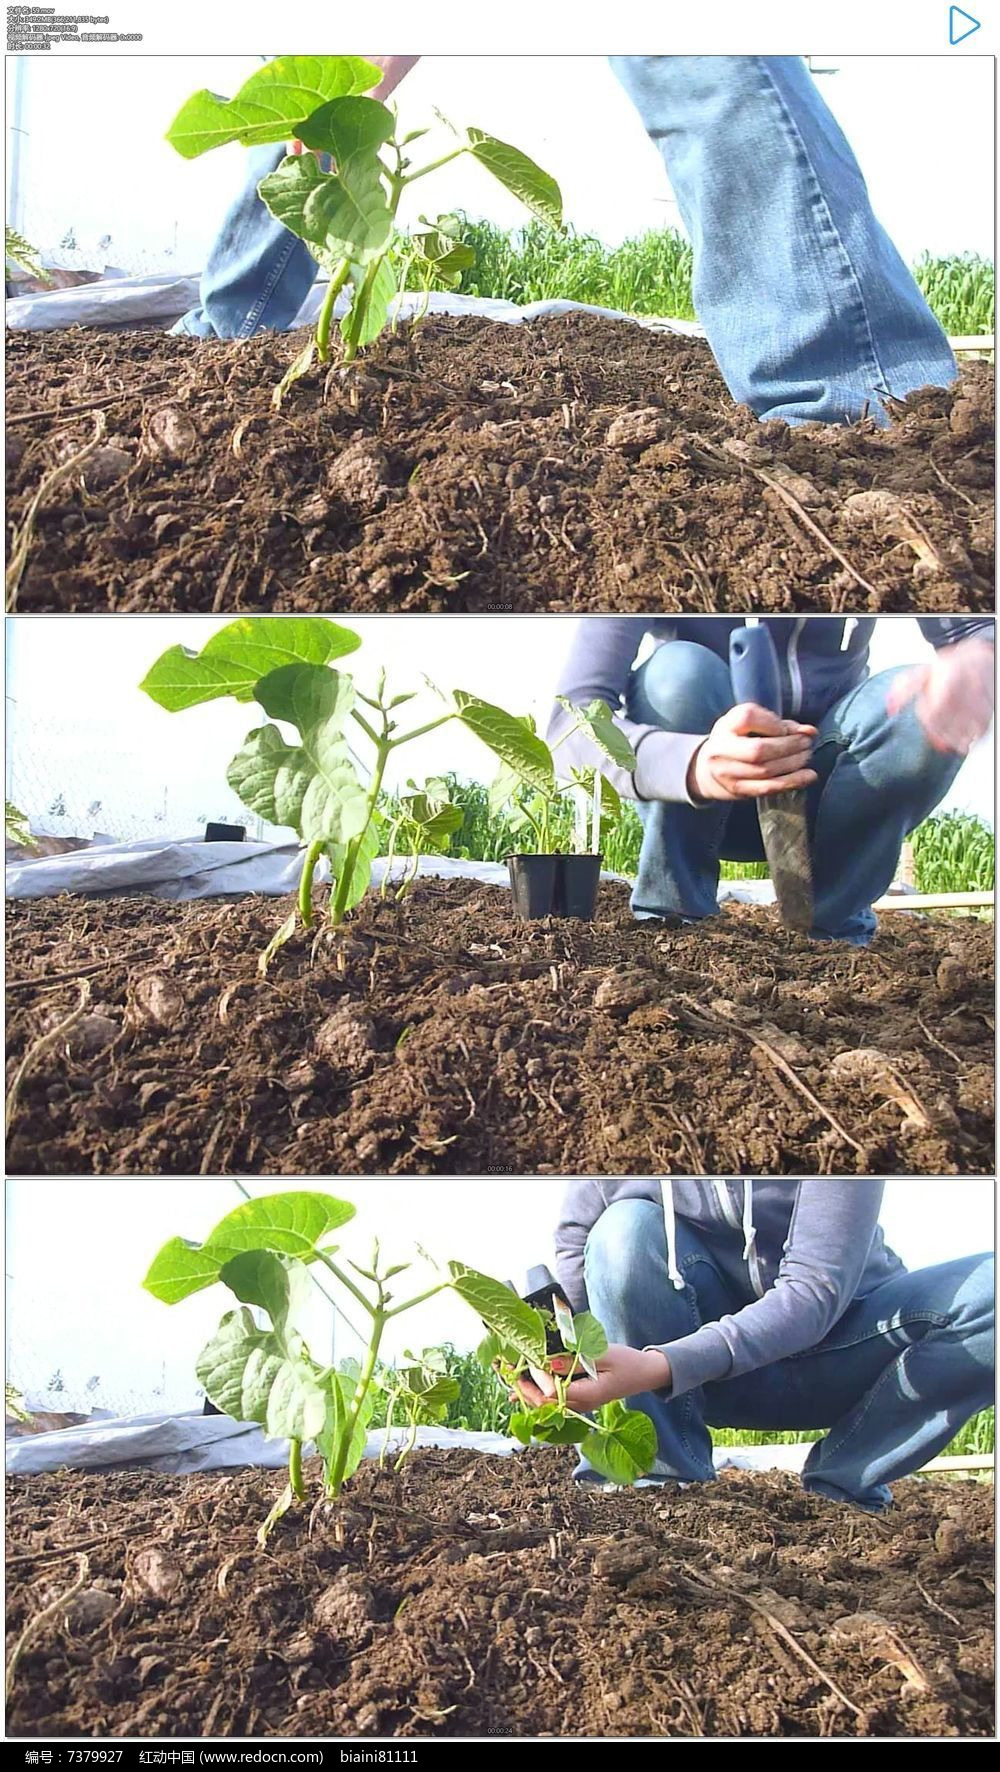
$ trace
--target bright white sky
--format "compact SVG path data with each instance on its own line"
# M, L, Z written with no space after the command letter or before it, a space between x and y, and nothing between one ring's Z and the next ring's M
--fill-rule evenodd
M18 184L23 206L7 205L14 223L42 249L54 248L70 228L93 268L198 270L241 174L242 150L233 146L186 163L161 139L173 116L189 93L205 85L229 97L260 63L253 57L179 56L89 58L84 77L76 57L52 55L28 61L21 125ZM563 190L567 220L609 243L679 219L660 158L603 56L427 56L398 88L398 107L405 130L431 123L435 106L459 126L476 125L518 145L554 175ZM920 253L993 252L993 66L988 55L817 57L839 71L819 78L820 89L849 138L868 182L876 212L908 261ZM402 221L455 208L513 227L525 220L520 205L473 163L461 160L409 194ZM431 161L452 139L437 125L419 146ZM8 58L8 87L18 58ZM8 130L15 124L8 98Z
M216 1288L169 1309L140 1290L142 1277L160 1244L175 1233L198 1240L241 1199L233 1182L220 1179L78 1179L53 1177L7 1181L7 1377L32 1395L45 1388L56 1370L64 1376L64 1408L93 1406L87 1380L99 1378L98 1405L122 1411L190 1407L195 1399L194 1360L225 1308L223 1291ZM357 1204L357 1218L340 1234L343 1253L365 1265L376 1233L389 1260L409 1260L419 1242L440 1262L457 1258L501 1278L517 1279L530 1264L552 1261L552 1238L565 1182L553 1177L497 1179L329 1178L314 1185ZM994 1183L987 1178L892 1179L887 1183L882 1220L888 1240L911 1269L987 1248L994 1245ZM473 1347L481 1334L478 1321L462 1302L446 1293L390 1326L387 1356L449 1340L462 1348ZM318 1293L306 1337L320 1358L330 1350L331 1307ZM351 1332L340 1322L334 1347L337 1360L357 1351ZM253 1179L243 1185L257 1195L302 1185ZM434 1279L417 1257L410 1290L415 1295Z
M90 836L96 830L115 837L194 835L207 819L247 818L225 781L226 766L250 729L264 719L253 705L219 702L170 716L136 688L155 658L177 642L197 650L225 618L133 616L127 619L78 616L12 619L7 622L7 796L29 815L36 830ZM544 731L559 670L571 640L574 618L554 616L407 616L347 618L363 645L347 662L362 690L368 692L382 663L395 690L419 689L407 710L414 728L434 717L442 705L422 684L423 673L445 689L464 688L515 713L531 713ZM386 785L427 778L452 767L461 777L490 781L497 767L490 751L455 724L400 751ZM967 760L944 804L993 820L993 746L987 737ZM923 659L930 652L914 620L887 617L875 624L872 669ZM66 816L47 816L58 794L64 798Z

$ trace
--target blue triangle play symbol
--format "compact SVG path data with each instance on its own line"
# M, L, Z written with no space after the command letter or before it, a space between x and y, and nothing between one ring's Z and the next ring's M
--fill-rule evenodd
M980 29L980 22L959 7L952 5L949 11L949 40L952 45L956 45L966 39Z

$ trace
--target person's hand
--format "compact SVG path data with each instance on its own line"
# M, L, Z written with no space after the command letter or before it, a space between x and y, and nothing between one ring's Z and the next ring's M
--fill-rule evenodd
M655 1350L641 1350L612 1343L596 1362L598 1376L596 1380L584 1375L573 1379L566 1392L566 1401L571 1408L585 1413L608 1402L663 1388L671 1383L671 1370L667 1356ZM529 1407L538 1408L555 1398L555 1384L548 1375L537 1373L535 1378L521 1376L517 1382L517 1394ZM571 1363L568 1356L564 1362L557 1360L552 1363L566 1370ZM536 1378L544 1383L544 1390Z
M419 56L387 56L373 55L363 58L382 70L382 80L367 96L380 101L385 101L420 58ZM318 162L323 158L319 150L305 150L301 142L296 140L291 143L290 152L294 155L299 155L306 151L311 152Z
M808 786L817 779L815 771L809 767L813 741L817 735L817 728L782 718L755 704L745 703L732 708L718 720L691 760L687 780L688 792L694 801L729 801L766 796Z
M990 725L994 706L994 647L987 638L976 636L936 652L929 662L896 675L886 698L889 715L897 715L911 700L918 720L932 749L965 756Z

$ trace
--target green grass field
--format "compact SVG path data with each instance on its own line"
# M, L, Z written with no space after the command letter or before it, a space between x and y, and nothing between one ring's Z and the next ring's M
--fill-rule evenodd
M609 249L594 237L571 229L557 235L537 222L515 231L505 231L488 222L466 222L465 238L476 251L476 264L464 273L460 287L462 293L510 300L521 305L542 300L567 299L633 314L692 320L695 316L691 292L692 250L680 233L672 229L654 230ZM950 336L991 334L994 330L995 284L993 263L975 253L942 258L924 254L913 267L915 277L933 311Z

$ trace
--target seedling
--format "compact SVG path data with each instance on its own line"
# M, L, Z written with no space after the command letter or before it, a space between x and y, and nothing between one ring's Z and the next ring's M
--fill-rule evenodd
M449 1375L443 1349L429 1349L416 1356L407 1350L405 1356L406 1364L392 1370L390 1381L387 1385L386 1424L379 1464L384 1466L388 1452L391 1432L398 1409L407 1424L408 1436L393 1467L397 1474L415 1445L418 1427L422 1425L439 1425L445 1421L449 1407L460 1395L459 1379Z
M373 1408L378 1354L386 1324L448 1287L446 1278L398 1303L389 1283L408 1270L409 1262L384 1266L377 1241L368 1266L346 1261L357 1281L334 1258L338 1246L325 1240L355 1217L354 1205L324 1193L292 1192L250 1199L223 1218L200 1245L175 1236L160 1248L142 1284L164 1303L173 1304L220 1281L234 1294L239 1306L227 1312L196 1362L197 1375L213 1405L233 1419L261 1424L268 1437L289 1440L288 1484L257 1535L263 1544L284 1512L307 1498L302 1468L302 1445L312 1442L323 1459L325 1496L335 1500L360 1463ZM298 1325L310 1294L310 1268L317 1263L326 1269L369 1318L369 1339L361 1364L347 1372L321 1366L309 1352ZM405 1370L392 1395L413 1427L457 1393L457 1384L414 1363ZM396 1465L403 1462L415 1438L414 1430ZM261 1327L254 1310L268 1319Z
M540 788L523 774L516 761L502 766L489 790L489 811L495 817L505 810L512 827L531 834L527 839L537 854L551 853L551 813L562 793L573 792L579 804L592 808L588 840L586 810L581 820L578 809L576 840L582 853L589 848L595 855L599 850L602 817L620 817L621 800L611 782L598 770L571 770L568 781L561 785L556 782L554 754L573 734L584 729L605 757L619 766L634 771L637 760L631 745L615 723L609 706L602 700L594 700L586 708L576 707L563 697L556 698L573 719L548 752L553 764L549 786ZM521 723L534 736L534 723L527 717ZM531 791L526 799L517 797L526 785Z
M400 842L404 842L411 859L396 887L395 896L398 900L405 896L417 874L421 854L443 854L447 850L451 837L463 822L463 811L449 801L447 785L439 779L432 779L421 790L411 779L407 784L408 792L395 800L390 820L381 893L384 898L389 894L392 864Z
M554 1299L552 1312L527 1304L503 1284L453 1261L449 1266L452 1286L479 1314L489 1333L476 1351L481 1363L497 1372L509 1391L525 1373L548 1376L555 1388L555 1399L537 1408L522 1407L511 1416L510 1431L522 1444L575 1445L595 1469L615 1484L630 1485L649 1470L656 1458L656 1430L648 1417L616 1400L601 1407L593 1420L567 1403L568 1386L581 1372L596 1378L597 1363L609 1346L603 1327L589 1311L573 1315L561 1300Z
M446 708L435 719L401 732L396 713L416 692L388 694L384 670L379 673L373 698L358 691L351 676L332 664L361 645L357 633L321 617L258 617L234 621L212 635L198 654L175 644L156 661L140 688L171 713L228 695L240 702L255 700L272 719L295 727L298 742L289 743L276 723L254 727L230 764L226 780L246 806L271 824L293 828L306 847L296 913L305 927L313 925L312 885L320 856L327 856L333 878L329 919L337 927L366 891L381 837L377 808L387 765L399 748L455 720L482 740L508 768L544 795L554 787L552 758L546 746L521 721L462 689L443 696ZM425 847L432 847L444 822L452 816L428 794L409 797L405 815ZM298 924L293 911L262 956L262 969ZM361 737L371 752L366 765L360 766L353 747Z
M381 82L381 70L357 56L282 56L257 71L228 102L205 89L191 96L173 121L166 139L187 159L236 140L246 147L284 142L302 143L311 153L292 152L258 185L259 195L274 217L301 239L330 278L314 336L276 392L277 404L290 382L306 372L315 357L322 362L329 358L332 320L337 297L349 284L353 295L340 327L346 364L382 333L398 283L390 258L395 220L403 193L418 180L466 154L484 166L541 221L556 229L562 226L562 199L555 181L522 152L479 129L453 130L455 145L446 154L417 167L405 151L428 132L424 127L398 137L395 111L366 95ZM469 263L469 249L459 240L457 218L446 214L411 235L405 269L419 262L426 278L445 282L458 278Z

